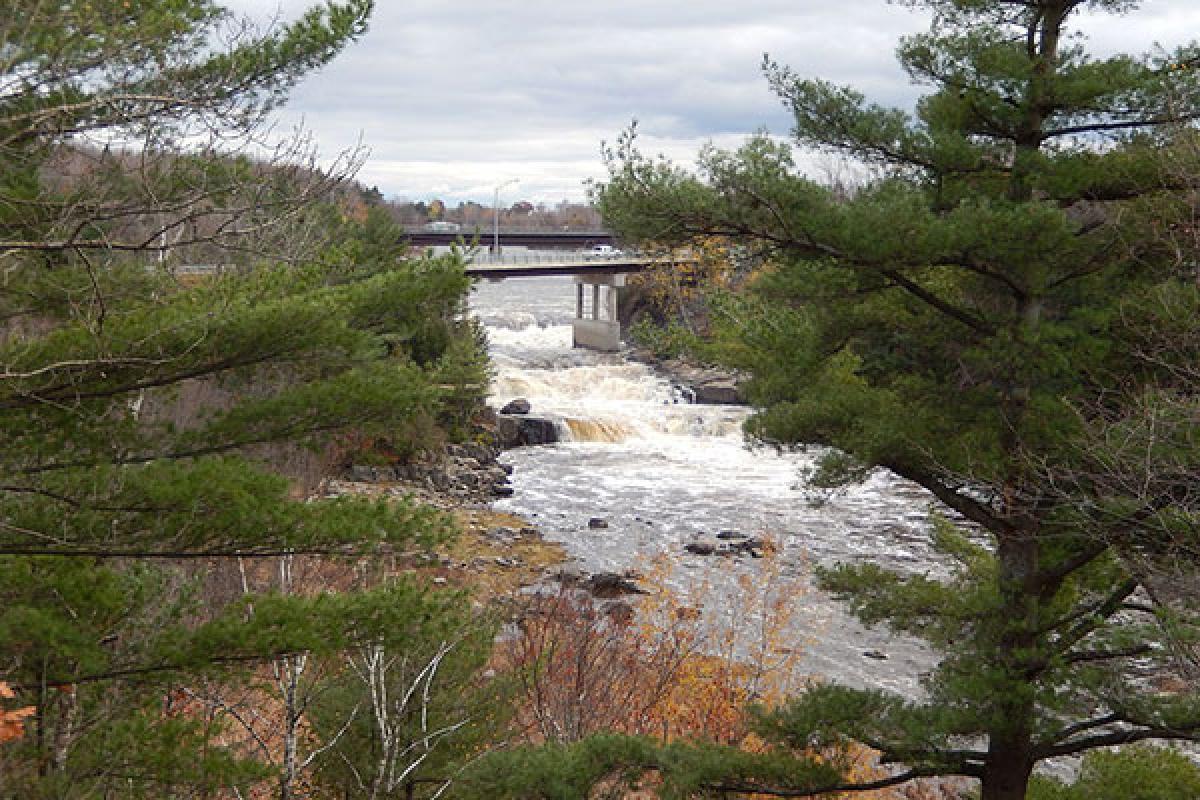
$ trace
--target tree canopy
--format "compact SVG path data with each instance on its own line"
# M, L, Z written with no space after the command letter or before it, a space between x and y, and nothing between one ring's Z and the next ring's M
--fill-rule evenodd
M180 687L282 654L332 652L380 643L432 608L410 584L382 585L370 592L245 595L219 581L253 557L327 554L342 557L421 549L450 531L443 516L414 504L345 497L306 499L303 479L354 442L378 436L417 437L431 419L453 429L485 378L477 338L461 314L468 283L456 258L404 260L398 229L375 217L360 223L337 206L332 194L359 156L353 154L321 170L303 138L265 149L268 115L300 78L325 64L366 29L370 0L323 3L290 22L261 30L209 0L55 3L20 1L0 21L0 427L6 444L0 457L0 676L37 711L25 737L0 753L6 784L23 786L26 797L170 796L174 788L212 789L260 778L263 765L219 746L220 725L171 703Z
M959 775L981 780L984 800L1023 799L1032 769L1041 760L1147 739L1193 739L1200 730L1200 710L1193 692L1156 693L1141 676L1174 669L1187 620L1148 567L1155 555L1188 551L1200 529L1191 481L1197 474L1195 385L1184 366L1200 335L1194 219L1200 49L1193 43L1159 55L1093 58L1071 26L1084 12L1133 14L1137 3L1072 0L928 0L932 29L901 41L897 56L913 80L932 89L911 112L871 104L861 93L764 61L766 79L796 119L792 138L802 147L840 154L872 168L873 179L847 199L801 176L790 147L764 134L733 153L706 149L695 172L640 155L630 134L611 152L610 178L594 190L607 222L628 239L679 244L719 235L760 254L767 264L745 294L711 300L727 321L723 356L751 372L752 434L766 442L824 446L812 483L833 487L883 467L925 488L936 501L933 541L957 570L949 581L896 573L883 564L826 567L819 581L866 621L925 637L946 654L918 699L822 685L761 716L764 736L786 751L856 740L879 750L883 763L904 765L894 783L924 775ZM743 772L716 786L786 796L806 792Z

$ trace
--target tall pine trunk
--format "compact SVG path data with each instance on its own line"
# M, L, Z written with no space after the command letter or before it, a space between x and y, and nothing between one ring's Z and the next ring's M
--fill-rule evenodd
M1003 600L999 609L1002 628L996 649L1003 672L1003 681L991 716L988 747L983 773L981 800L1024 800L1034 761L1032 757L1035 707L1029 688L1037 668L1029 660L1036 657L1041 600L1034 587L1039 551L1036 533L1025 529L997 536L998 588Z
M982 783L981 800L1025 800L1032 769L1032 763L1029 756L1029 742L1014 738L1013 742L993 740L988 749L988 761L985 767Z

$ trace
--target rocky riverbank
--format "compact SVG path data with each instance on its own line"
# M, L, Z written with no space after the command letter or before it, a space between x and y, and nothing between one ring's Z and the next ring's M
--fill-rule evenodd
M613 613L632 613L632 609L615 600L625 595L645 594L635 573L587 573L571 565L563 545L545 540L540 530L521 517L492 509L491 501L513 493L508 479L513 469L497 460L503 449L499 444L453 444L405 464L349 466L340 478L329 483L326 490L329 495L354 494L382 497L407 497L450 513L458 524L461 534L418 568L433 575L433 582L468 587L479 600L512 597L516 592L538 586L587 594L615 605ZM518 415L500 415L493 420L485 420L481 435L504 430L506 418L529 419ZM508 447L545 442L510 442Z
M696 404L713 405L743 405L747 403L743 388L745 376L731 370L699 364L686 358L659 358L650 350L634 346L626 355L629 360L647 364L677 387L683 395Z

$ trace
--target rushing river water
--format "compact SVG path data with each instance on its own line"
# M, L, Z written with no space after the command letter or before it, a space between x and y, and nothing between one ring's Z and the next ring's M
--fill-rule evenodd
M853 685L881 687L911 695L919 692L918 675L934 663L934 656L916 640L897 637L884 629L864 630L837 602L810 586L808 565L868 559L911 572L938 572L943 568L929 546L928 495L918 488L884 472L816 506L803 486L802 470L811 463L811 455L747 448L740 429L749 411L739 407L693 405L649 368L616 355L571 349L574 292L571 278L528 278L479 285L472 295L472 311L487 327L495 373L491 402L497 407L519 396L529 400L535 414L555 415L569 440L556 445L515 449L503 456L513 467L514 496L496 503L535 522L548 539L561 542L587 572L641 570L665 553L677 564L671 581L704 581L718 587L732 585L738 576L758 579L764 563L748 558L701 557L684 553L683 546L699 534L730 530L778 541L784 571L809 589L797 594L793 629L803 671ZM592 517L604 518L609 527L594 531L587 524Z

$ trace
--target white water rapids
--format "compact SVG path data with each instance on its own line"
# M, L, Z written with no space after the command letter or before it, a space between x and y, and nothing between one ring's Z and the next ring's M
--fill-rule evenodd
M525 516L540 528L547 539L563 543L582 568L591 572L641 570L664 552L678 564L673 580L702 579L719 586L742 576L757 580L763 564L753 559L687 555L682 548L697 535L730 530L779 542L784 572L810 587L796 596L794 635L804 671L846 684L885 688L911 696L919 693L919 674L933 665L935 656L917 641L893 635L885 629L865 630L835 601L809 585L807 566L868 559L911 572L940 573L944 568L929 546L929 495L885 472L814 507L802 484L801 470L811 462L811 455L747 448L740 431L748 410L738 407L692 405L647 367L615 354L600 354L570 348L574 292L571 278L526 278L478 285L471 298L472 311L486 325L495 372L491 402L497 408L517 397L527 398L535 414L554 415L573 440L555 445L514 449L502 457L513 466L514 496L497 502L497 507ZM607 529L588 529L593 516L607 520Z

